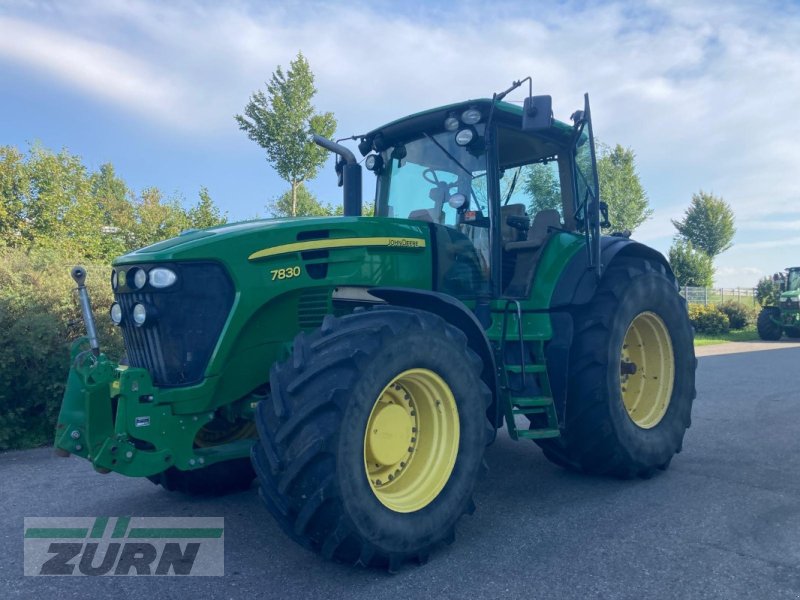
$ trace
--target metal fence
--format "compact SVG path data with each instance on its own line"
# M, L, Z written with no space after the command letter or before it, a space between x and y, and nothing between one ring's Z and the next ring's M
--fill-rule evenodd
M690 303L709 305L719 304L730 301L755 307L757 303L755 295L755 288L707 288L701 287L683 286L680 290L681 295Z

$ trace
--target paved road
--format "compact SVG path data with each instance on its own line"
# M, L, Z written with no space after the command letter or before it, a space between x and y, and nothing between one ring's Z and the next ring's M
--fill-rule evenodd
M396 576L327 563L287 540L271 520L254 490L222 499L195 499L171 495L142 480L94 474L84 461L54 458L48 449L0 455L0 543L5 551L0 567L0 598L129 598L155 600L170 598L430 598L644 598L800 598L800 397L796 377L800 363L800 348L787 348L702 357L698 373L698 399L684 449L668 471L650 480L627 482L574 475L550 465L532 443L513 443L503 434L487 453L491 471L477 491L478 512L460 522L456 544L438 551L425 567L408 567ZM125 515L225 516L226 522L225 578L26 578L22 576L22 516Z

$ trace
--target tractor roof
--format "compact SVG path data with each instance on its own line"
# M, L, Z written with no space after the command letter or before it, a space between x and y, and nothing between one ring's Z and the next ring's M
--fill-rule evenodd
M394 141L401 140L420 131L429 131L442 128L445 118L451 113L458 115L462 111L471 107L481 110L484 120L487 119L492 100L487 98L464 101L427 110L398 119L371 131L363 136L364 143L358 145L364 156L372 150L380 151L392 145ZM498 122L503 122L516 127L522 127L522 106L501 101L496 103L494 119ZM574 128L570 125L554 119L550 129L536 134L560 144L567 144L571 142L575 132Z

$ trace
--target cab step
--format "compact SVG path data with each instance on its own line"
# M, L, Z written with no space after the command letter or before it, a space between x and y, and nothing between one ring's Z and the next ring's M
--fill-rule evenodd
M529 397L509 396L507 400L506 419L507 428L510 436L515 440L520 439L543 439L559 437L560 432L552 396L533 396ZM541 414L546 415L547 427L535 429L519 429L516 424L515 415L534 415Z

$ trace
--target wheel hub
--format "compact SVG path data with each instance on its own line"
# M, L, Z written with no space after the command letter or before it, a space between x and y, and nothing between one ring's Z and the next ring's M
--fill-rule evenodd
M400 463L402 458L406 457L411 444L413 421L407 409L399 404L388 403L377 407L368 436L367 452L379 464L390 466Z

